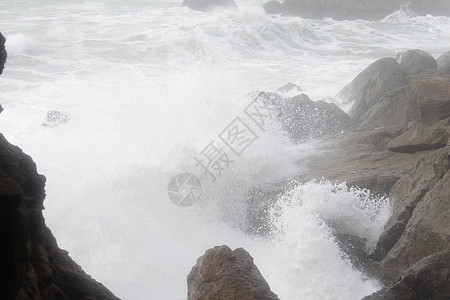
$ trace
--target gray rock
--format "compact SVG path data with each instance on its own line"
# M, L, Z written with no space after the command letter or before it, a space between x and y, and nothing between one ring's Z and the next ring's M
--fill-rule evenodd
M264 4L263 7L266 13L269 14L278 14L282 12L283 10L283 5L279 2L275 0L273 0Z
M184 0L182 4L182 6L186 6L193 10L200 11L210 11L219 8L235 8L236 4L234 0Z
M429 190L433 188L439 178L436 178L435 172L433 165L439 156L440 152L436 151L422 156L415 162L409 173L401 177L390 190L390 198L392 206L392 214L384 227L384 231L380 237L375 250L371 257L376 260L381 261L397 242L403 233L410 218L417 204Z
M238 248L233 251L227 246L217 246L212 249L207 250L204 255L197 260L197 264L193 267L187 278L188 290L188 300L213 299L233 299L237 300L241 299L256 300L275 300L280 298L271 291L269 286L258 269L249 253L242 248Z
M443 178L437 182L433 188L421 199L415 208L402 235L396 244L388 253L380 265L385 277L394 279L407 269L420 260L436 252L448 250L450 243L450 228L449 224L450 206L450 171L447 171Z
M418 300L443 299L450 299L450 250L435 253L419 261L406 271L402 275L398 280L388 287L362 299L364 300L407 300L414 299Z
M407 85L406 76L401 70L395 59L391 58L382 58L372 64L363 71L350 83L339 92L339 97L349 103L354 103L350 111L350 116L355 123L359 122L362 115L368 111L373 105L377 104L386 93Z
M442 128L438 128L434 126L429 126L420 124L420 125L410 129L401 135L389 142L387 146L390 151L404 153L414 153L420 151L432 150L441 148L446 146L449 138L449 134L446 129Z
M381 98L379 102L374 105L365 113L361 116L360 121L359 129L367 129L395 125L406 125L410 122L418 119L418 96L407 86L386 93L386 95Z
M407 74L410 75L418 74L424 72L436 72L438 64L437 63L433 56L426 52L418 49L412 49L401 53L397 54L396 58L400 66L400 69Z
M418 107L420 120L425 123L431 125L450 116L450 95L449 91L450 83L450 75L427 75L425 76L412 76L409 80L409 84L411 88L419 97Z
M438 70L440 70L445 66L449 64L450 64L450 50L440 56L436 59L438 66Z
M350 129L352 125L350 117L336 105L322 101L312 101L307 95L303 94L289 98L283 98L276 94L261 92L255 95L255 100L270 106L274 108L277 118L280 122L283 129L285 130L292 141L298 143L307 141L312 139L316 139L337 134Z

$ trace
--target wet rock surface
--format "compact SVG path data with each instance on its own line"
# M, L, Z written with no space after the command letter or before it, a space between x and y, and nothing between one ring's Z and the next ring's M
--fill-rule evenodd
M269 286L254 263L252 258L249 253L242 248L232 250L226 246L218 246L206 251L204 255L199 258L187 278L188 288L188 300L213 299L233 299L238 300L242 299L257 300L275 300L280 298L271 291Z

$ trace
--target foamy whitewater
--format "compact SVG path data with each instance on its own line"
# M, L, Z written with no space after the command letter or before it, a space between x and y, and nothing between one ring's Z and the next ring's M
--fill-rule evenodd
M367 251L373 247L390 212L388 199L373 198L370 193L323 181L299 184L283 195L271 210L272 231L267 239L246 234L246 192L254 186L267 186L302 173L301 160L314 154L314 144L292 145L275 124L258 138L216 183L212 183L195 165L194 157L236 117L250 101L245 95L256 90L273 91L288 82L295 82L314 100L332 97L371 62L410 48L419 48L437 56L450 49L450 18L429 16L419 17L400 11L379 22L316 20L266 15L261 8L262 1L240 0L237 11L197 12L181 7L181 0L84 1L74 0L17 0L0 2L0 30L7 39L8 62L0 81L0 102L5 109L0 116L1 133L33 157L39 171L47 177L45 219L60 244L83 269L123 299L187 299L186 275L206 249L223 244L248 250L273 290L282 299L359 299L379 289L380 284L354 268L338 246L332 232L354 234L367 239ZM200 203L188 208L177 207L168 199L167 186L173 175L186 171L199 173L203 186L203 195ZM48 111L60 111L68 116L69 122L56 126L45 126ZM332 101L347 111L348 107L336 99Z

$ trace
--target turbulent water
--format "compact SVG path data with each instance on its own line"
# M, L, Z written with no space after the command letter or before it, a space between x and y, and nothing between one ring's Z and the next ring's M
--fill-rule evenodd
M380 284L356 270L341 252L333 235L334 230L367 238L368 252L377 239L390 212L387 199L373 199L367 191L352 190L325 181L300 184L281 196L271 211L272 233L265 238L246 234L246 192L255 186L266 186L302 172L299 162L314 151L314 144L292 145L274 123L270 130L258 132L258 139L224 171L222 177L213 183L196 165L194 158L237 116L241 116L250 99L244 95L255 90L273 91L287 82L295 82L314 100L332 97L370 63L377 59L411 48L419 48L438 56L450 48L450 18L426 16L420 18L401 10L379 22L358 21L310 20L293 17L267 16L260 7L264 1L238 1L238 9L204 13L181 7L181 1L163 0L100 1L56 0L13 0L0 2L0 30L7 38L8 63L0 81L0 102L5 109L0 116L1 130L11 142L18 145L36 160L39 172L47 176L45 219L61 246L90 274L124 299L186 299L186 275L206 249L216 245L226 244L233 248L242 247L249 251L274 292L284 299L359 299L377 290ZM167 185L173 175L186 171L199 173L203 186L202 200L192 207L180 208L168 199ZM340 107L348 109L339 99L331 99Z

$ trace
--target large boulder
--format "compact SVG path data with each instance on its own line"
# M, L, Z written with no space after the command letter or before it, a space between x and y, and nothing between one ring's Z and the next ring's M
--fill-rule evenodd
M381 98L379 102L374 105L366 112L361 116L360 120L359 129L365 129L376 128L385 126L400 125L406 125L410 122L418 119L418 97L408 86L404 86L395 90L388 92Z
M425 76L412 76L409 80L409 84L411 88L419 97L418 106L420 120L425 123L430 125L435 123L450 116L450 75L427 75Z
M267 13L281 13L291 15L297 15L306 18L317 18L330 17L336 19L359 19L378 20L382 19L395 11L407 6L410 9L419 14L450 15L450 3L446 0L436 0L432 1L426 0L380 0L376 1L368 0L286 0L281 4L277 4L271 1L264 7Z
M234 0L184 0L182 4L182 6L186 6L193 10L200 11L210 11L219 8L232 8L236 7L236 4Z
M396 58L400 66L400 69L407 74L410 75L418 74L424 72L429 72L431 73L436 71L438 66L437 62L432 55L424 51L417 49L412 49L401 53L397 54Z
M285 130L292 141L298 143L307 141L312 139L316 139L337 134L350 129L352 125L350 117L336 105L322 101L312 101L307 95L303 94L293 97L283 98L277 94L264 92L260 92L253 95L255 102L272 107L283 129Z
M438 252L423 259L416 263L410 268L404 272L400 278L388 287L382 290L364 298L363 300L406 300L415 299L419 300L442 299L450 299L450 250Z
M197 264L193 267L187 278L188 288L188 300L213 299L223 299L238 300L242 299L255 300L275 300L279 297L271 291L269 286L254 263L252 258L249 253L242 248L238 248L233 251L227 246L217 246L212 249L207 250L204 255L197 260Z
M436 59L438 66L438 70L440 70L446 66L450 64L450 50L440 56Z
M4 67L4 66L6 62L7 54L6 50L5 45L6 40L4 36L0 33L0 74L2 74Z
M380 100L387 92L392 91L407 85L406 77L404 73L400 70L400 66L394 58L382 58L373 63L363 71L350 83L339 92L339 97L348 103L354 103L350 111L350 116L354 122L358 123L362 115L368 111L373 106L379 102Z
M448 216L450 215L450 171L447 171L443 178L437 182L433 188L421 199L415 208L402 235L398 241L382 261L380 265L383 273L385 277L394 279L407 269L420 260L436 252L449 250L450 240L450 229Z

